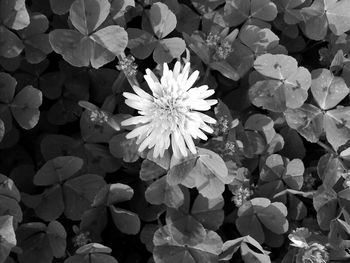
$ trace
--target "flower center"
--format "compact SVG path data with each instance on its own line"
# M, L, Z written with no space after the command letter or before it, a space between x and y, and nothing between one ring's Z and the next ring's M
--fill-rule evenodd
M154 98L154 110L153 108L154 115L157 119L161 126L168 128L172 130L178 126L182 124L188 111L188 108L182 104L182 97L176 97L169 95L165 95L158 98Z

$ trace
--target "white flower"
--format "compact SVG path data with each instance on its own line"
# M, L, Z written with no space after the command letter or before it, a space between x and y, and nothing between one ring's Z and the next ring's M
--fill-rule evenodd
M140 144L139 151L143 151L147 148L151 149L154 147L153 155L155 158L159 156L162 157L165 151L171 146L175 157L179 158L188 156L188 148L192 154L196 154L196 148L193 141L196 137L207 141L207 136L202 132L212 133L213 129L206 123L214 124L216 120L200 112L209 110L211 106L217 103L216 99L204 100L214 94L214 90L209 90L207 85L192 88L199 75L198 71L193 72L189 78L190 63L186 63L182 71L180 62L176 62L173 70L169 70L168 65L164 63L163 70L163 74L160 81L149 68L144 77L152 92L152 96L136 86L132 87L136 94L124 92L123 95L126 99L125 103L129 106L138 110L139 116L132 117L122 122L123 126L133 125L137 125L135 129L126 135L128 139L137 137L136 143Z

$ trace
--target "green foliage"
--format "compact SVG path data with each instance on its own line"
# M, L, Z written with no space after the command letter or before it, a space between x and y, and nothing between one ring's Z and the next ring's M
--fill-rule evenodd
M272 263L348 262L350 258L350 57L350 0L344 0L10 0L0 0L0 263L39 263L62 262L68 263L165 262L219 262Z

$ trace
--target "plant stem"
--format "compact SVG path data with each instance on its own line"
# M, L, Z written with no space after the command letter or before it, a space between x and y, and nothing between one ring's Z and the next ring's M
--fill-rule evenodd
M328 152L333 154L337 154L331 147L324 143L320 141L318 141L317 144L323 148Z

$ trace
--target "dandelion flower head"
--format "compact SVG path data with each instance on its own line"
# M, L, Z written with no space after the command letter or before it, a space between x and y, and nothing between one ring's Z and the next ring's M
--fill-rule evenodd
M195 155L196 149L193 139L199 138L204 140L208 139L204 132L212 133L213 129L207 124L215 124L216 120L200 112L209 110L211 106L217 104L217 99L206 99L214 94L214 90L209 89L207 85L203 85L198 87L192 87L199 76L199 71L194 71L190 76L190 63L186 63L182 69L180 61L176 63L172 71L165 63L163 67L163 74L159 80L151 70L147 69L144 77L153 95L148 93L136 86L132 87L135 93L124 92L125 102L128 106L138 110L139 115L130 118L122 122L123 126L133 125L137 126L126 136L128 139L137 138L136 144L139 144L139 151L141 152L147 148L153 149L153 157L163 156L165 151L171 146L174 156L179 158L188 156L188 150Z

